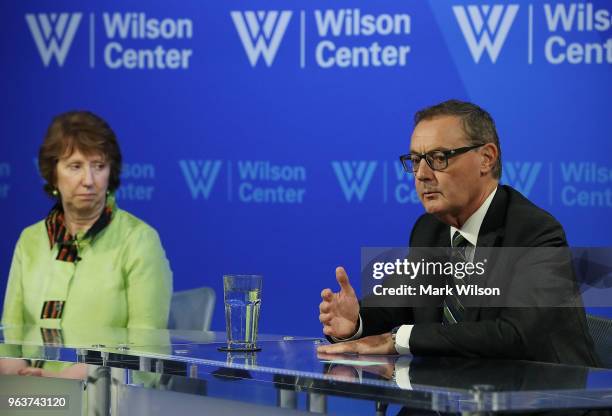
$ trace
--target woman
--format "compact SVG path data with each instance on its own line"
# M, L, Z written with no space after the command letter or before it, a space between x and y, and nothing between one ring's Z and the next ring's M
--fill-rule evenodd
M172 289L172 274L157 232L144 222L117 207L112 193L119 187L122 158L115 134L104 120L90 112L78 111L59 115L52 121L40 150L38 159L40 172L46 182L44 190L57 201L45 219L25 229L22 233L15 249L5 297L2 323L6 326L35 325L48 328L58 328L70 326L141 328L166 328Z

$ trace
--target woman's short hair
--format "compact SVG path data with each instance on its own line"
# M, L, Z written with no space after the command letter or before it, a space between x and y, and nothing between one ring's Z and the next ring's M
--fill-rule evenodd
M46 193L52 196L55 189L57 163L61 158L69 157L76 149L85 155L101 154L110 165L110 171L108 189L111 193L120 186L120 177L122 165L122 157L115 133L108 124L100 117L89 111L71 111L56 116L49 127L39 151L38 164L40 173L46 182L44 189Z

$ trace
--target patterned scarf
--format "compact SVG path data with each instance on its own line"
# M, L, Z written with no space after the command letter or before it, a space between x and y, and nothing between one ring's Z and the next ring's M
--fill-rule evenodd
M61 261L72 262L76 262L79 260L77 239L69 233L65 224L65 218L63 208L59 201L51 210L46 218L45 222L51 250L56 243L60 246L56 259ZM82 240L90 239L92 240L111 222L114 205L114 198L108 197L107 203L100 216L83 237Z

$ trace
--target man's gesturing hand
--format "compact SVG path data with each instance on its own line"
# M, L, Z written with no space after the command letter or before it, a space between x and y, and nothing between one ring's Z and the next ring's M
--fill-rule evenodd
M319 320L323 325L323 334L339 338L348 338L352 336L356 333L359 319L359 304L353 288L350 284L348 277L343 267L336 267L336 279L340 287L340 291L335 293L329 288L324 289L321 293L322 301L319 308L320 310Z

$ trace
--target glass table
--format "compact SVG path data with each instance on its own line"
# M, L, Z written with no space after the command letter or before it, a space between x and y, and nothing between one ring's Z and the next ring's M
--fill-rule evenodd
M536 411L612 408L612 370L522 361L470 359L437 357L332 355L317 354L316 347L325 341L321 338L274 335L261 335L258 343L262 349L257 353L222 352L217 349L226 343L224 333L210 332L95 328L47 329L35 327L4 327L0 332L0 356L12 360L28 359L34 365L62 364L86 366L87 377L82 380L60 380L67 386L60 388L57 379L3 375L0 379L1 413L25 415L29 408L13 409L6 405L9 397L48 394L59 395L66 391L72 404L65 414L180 414L201 413L290 414L313 413L394 415L400 412L423 414L487 414L501 412L522 412L530 414Z

